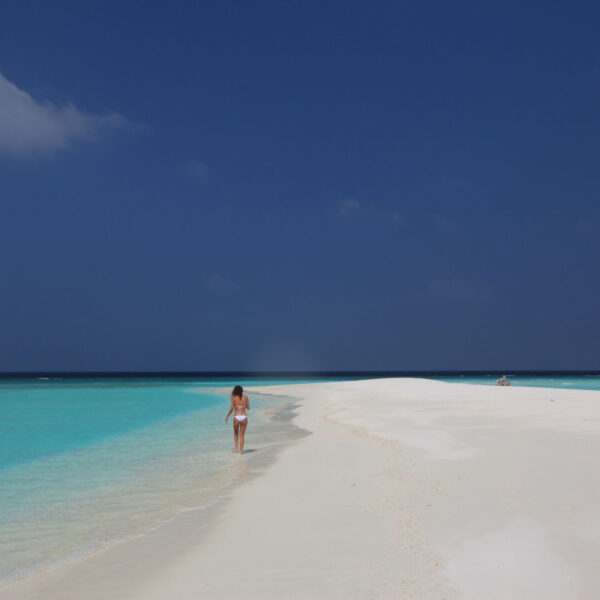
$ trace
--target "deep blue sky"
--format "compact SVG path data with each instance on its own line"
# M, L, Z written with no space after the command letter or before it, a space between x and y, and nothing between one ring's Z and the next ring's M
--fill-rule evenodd
M600 369L600 169L600 10L597 3L445 2L26 2L4 2L0 22L0 370L439 369Z

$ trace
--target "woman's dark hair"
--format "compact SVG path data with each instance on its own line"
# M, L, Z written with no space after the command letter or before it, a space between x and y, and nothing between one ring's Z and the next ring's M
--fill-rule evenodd
M232 396L237 396L241 398L242 398L243 393L243 389L240 385L236 385L233 389L232 394Z

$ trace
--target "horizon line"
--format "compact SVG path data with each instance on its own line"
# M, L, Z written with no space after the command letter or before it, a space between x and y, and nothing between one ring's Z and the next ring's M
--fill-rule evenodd
M437 376L464 376L527 375L600 375L600 370L592 369L588 370L582 369L482 369L398 370L387 370L229 370L193 371L189 370L181 371L128 371L124 370L112 371L14 371L0 372L0 379L43 377L85 378L92 377L120 377L124 378L143 377L227 377L295 377L299 376L316 377L322 376L329 377L342 377L346 376L365 377L379 376L384 377Z

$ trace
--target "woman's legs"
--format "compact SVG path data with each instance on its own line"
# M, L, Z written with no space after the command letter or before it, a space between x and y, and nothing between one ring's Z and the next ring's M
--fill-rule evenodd
M240 427L239 423L235 417L233 419L234 439L234 443L235 449L234 447L233 453L238 452L238 435L239 427ZM243 442L242 444L242 449L243 447Z
M240 453L244 452L243 451L244 445L244 436L246 428L248 423L248 419L246 418L247 419L243 419L240 425L239 442L240 440Z

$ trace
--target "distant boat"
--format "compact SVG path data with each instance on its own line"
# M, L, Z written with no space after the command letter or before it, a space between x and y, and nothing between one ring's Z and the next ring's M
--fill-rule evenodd
M508 379L506 375L503 375L502 377L496 380L496 385L501 386L510 386L511 384L510 380Z

